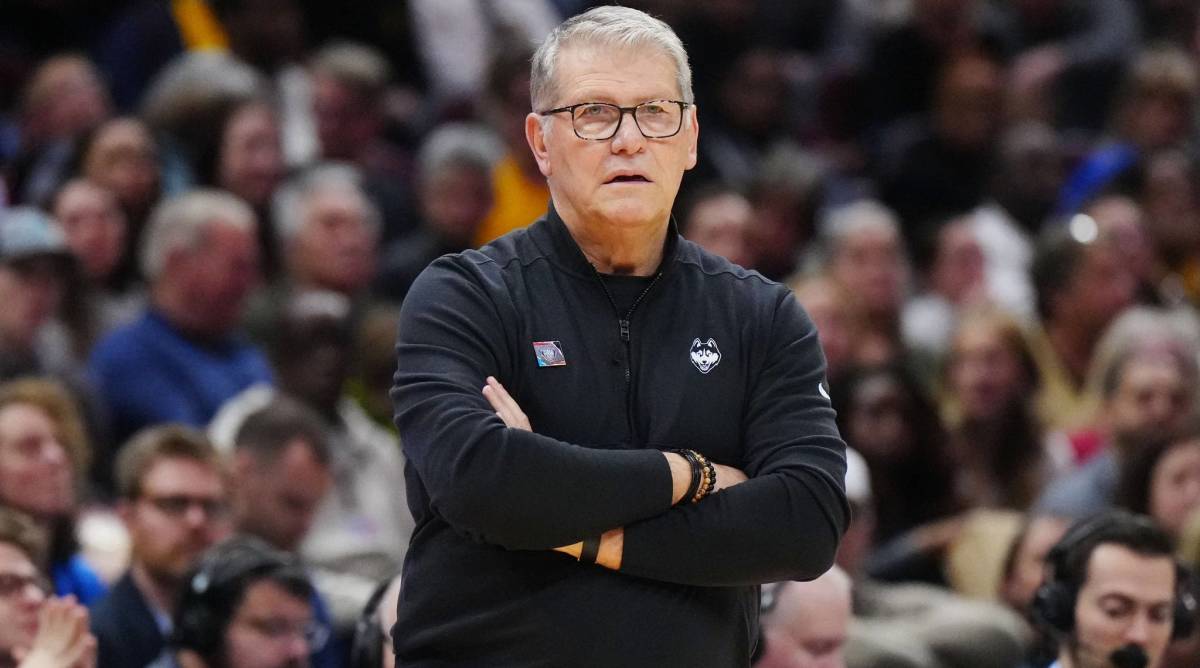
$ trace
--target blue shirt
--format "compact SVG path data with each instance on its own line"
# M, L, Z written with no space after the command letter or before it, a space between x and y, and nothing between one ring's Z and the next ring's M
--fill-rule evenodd
M78 555L74 555L65 561L52 565L52 577L56 596L74 595L79 603L89 608L108 593L108 588L90 566Z
M165 422L176 422L198 427L206 425L223 403L251 385L272 382L270 367L261 351L236 337L201 341L187 337L153 309L148 309L139 319L113 332L96 345L89 362L89 371L99 395L107 403L114 438L119 444L143 427Z

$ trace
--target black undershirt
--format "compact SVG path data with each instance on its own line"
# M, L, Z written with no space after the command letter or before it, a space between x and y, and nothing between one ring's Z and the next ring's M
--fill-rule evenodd
M653 280L654 276L644 276L605 274L600 275L613 300L619 315L624 319L640 295L644 292Z

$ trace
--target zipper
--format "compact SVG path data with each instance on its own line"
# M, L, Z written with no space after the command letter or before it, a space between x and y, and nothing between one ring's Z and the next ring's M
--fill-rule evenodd
M650 291L660 279L662 272L657 272L649 283L637 297L622 318L616 303L601 274L593 268L593 272L618 319L619 332L625 351L625 366L624 371L626 402L626 413L628 430L633 440L632 445L638 448L639 444L635 427L633 398L632 393L632 373L631 328L630 321L634 312Z

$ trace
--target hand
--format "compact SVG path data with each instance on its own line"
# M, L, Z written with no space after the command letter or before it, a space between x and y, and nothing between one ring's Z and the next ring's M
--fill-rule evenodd
M530 422L517 403L498 380L491 376L487 376L487 386L482 388L482 393L494 409L496 413L509 428L532 431Z
M96 663L96 639L88 630L88 613L85 607L78 604L72 596L60 599L54 598L46 601L39 612L39 621L37 633L30 648L18 655L18 668L94 668Z

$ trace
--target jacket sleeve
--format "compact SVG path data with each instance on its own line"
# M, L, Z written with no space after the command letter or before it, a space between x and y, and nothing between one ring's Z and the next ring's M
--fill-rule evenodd
M397 351L398 367L391 395L403 449L429 498L430 510L458 531L480 541L510 549L551 549L662 513L670 507L672 486L670 468L660 452L652 450L600 450L569 444L534 433L507 428L480 392L489 374L504 382L514 369L508 340L519 326L511 309L499 308L490 295L505 294L498 272L481 271L478 263L495 268L490 260L461 255L444 257L432 264L415 282L402 307Z
M832 565L839 541L850 517L844 489L845 447L835 424L835 415L823 387L825 364L814 326L790 292L777 302L767 355L751 387L744 416L745 472L751 479L700 501L625 527L622 572L651 579L691 585L739 586L784 580L806 580L816 578Z

